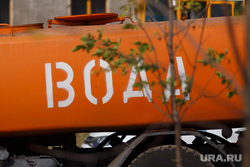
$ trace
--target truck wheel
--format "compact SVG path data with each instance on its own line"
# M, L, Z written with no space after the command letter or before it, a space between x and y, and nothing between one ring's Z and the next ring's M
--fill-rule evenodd
M174 145L162 145L164 146L159 146L151 148L145 151L138 156L130 163L129 167L174 167L176 166L175 162L175 158L176 146ZM193 166L202 167L214 167L214 166L211 162L205 161L202 159L204 161L201 161L201 154L198 152L194 150L187 147L182 146L182 163L183 167L189 167Z

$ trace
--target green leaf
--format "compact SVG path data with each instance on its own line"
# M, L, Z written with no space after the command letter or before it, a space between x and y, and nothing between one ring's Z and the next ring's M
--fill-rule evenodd
M179 47L179 45L176 45L175 48L176 51Z
M224 78L222 78L221 84L226 84L227 82L228 81Z
M228 79L227 82L227 88L231 88L232 84L232 80Z
M237 93L234 92L236 91L230 91L227 93L227 97L230 98Z
M141 45L141 42L140 41L136 41L135 40L134 45Z
M123 75L126 75L128 71L125 69L122 71Z
M140 81L142 82L138 82L134 83L133 87L138 87L141 91L143 89L144 85L148 85L148 82L144 81Z
M123 26L123 29L131 29L136 31L137 29L138 31L138 27L136 25L132 24L128 23L130 24L125 24L125 26Z
M98 39L101 40L103 35L103 28L102 26L100 30L98 30L99 36L98 34Z
M183 8L183 6L177 5L179 6L175 6L174 10L182 10Z
M138 50L142 56L147 50L151 49L150 48L150 45L147 43L142 43L142 44L138 46Z
M85 50L86 49L83 45L79 45L75 47L72 49L72 52L75 52L81 49Z
M215 73L217 76L217 78L225 78L225 75L221 72L216 71Z
M88 36L85 35L84 34L80 40L84 42L85 41L89 39Z
M225 50L225 54L228 54L228 50L226 48Z
M124 8L123 12L127 12L131 9L128 8Z
M207 66L209 64L207 60L203 58L202 64L205 66Z
M203 61L201 60L197 60L198 63L203 63Z
M154 87L155 86L155 82L153 82L155 81L151 82L151 86Z
M124 5L120 7L120 10L122 10L128 7L126 6L128 5Z
M219 56L219 60L225 59L224 58L226 55L222 53L220 53Z
M177 104L180 104L182 101L182 99L180 98L176 98L175 100Z

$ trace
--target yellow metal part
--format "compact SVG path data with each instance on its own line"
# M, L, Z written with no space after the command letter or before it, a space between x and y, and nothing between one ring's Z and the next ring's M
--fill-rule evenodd
M230 0L226 1L220 0L221 1L209 0L198 0L198 2L206 2L206 5L207 9L206 14L207 18L210 18L211 16L211 5L216 4L230 4L231 6L231 15L234 16L235 2L236 2L238 1ZM143 23L144 22L145 22L146 9L146 5L145 1L141 0L138 1L141 2L144 4L144 7L142 12L139 12L139 19L141 19ZM176 16L177 20L182 20L181 15L181 10L176 10ZM179 0L175 2L179 6L183 0ZM245 1L243 0L243 7L245 7Z
M87 0L86 2L87 10L87 14L91 14L91 0Z
M211 18L211 5L218 4L230 4L231 6L231 13L233 17L234 15L234 13L235 1L211 1L208 3L206 4L210 6L208 6L207 14L207 18Z
M146 13L145 15L146 11L145 13L146 9L146 2L145 4L144 0L139 0L138 3L139 8L138 13L139 20L142 22L145 22L145 17Z
M181 15L181 10L176 10L176 19L178 20L182 20ZM206 7L209 5L210 1L208 0L200 0L197 2L206 2ZM183 0L177 0L176 3L177 6L180 6L182 1ZM206 12L207 12L207 11L206 10ZM206 15L207 15L207 14L206 13Z

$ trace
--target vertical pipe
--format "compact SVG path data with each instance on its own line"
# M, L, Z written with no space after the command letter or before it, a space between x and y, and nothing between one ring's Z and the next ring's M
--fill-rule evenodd
M137 2L139 2L138 6L139 10L138 17L139 15L139 19L141 22L145 22L146 7L146 2L144 0L140 0ZM143 6L143 9L140 7Z
M87 0L86 2L87 10L87 14L91 14L91 0Z
M9 0L9 24L12 25L11 20L12 22L11 15L11 0Z

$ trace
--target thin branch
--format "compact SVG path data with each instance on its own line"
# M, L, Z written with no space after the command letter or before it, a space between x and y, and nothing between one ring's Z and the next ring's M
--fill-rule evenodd
M178 34L177 37L178 38L180 42L179 43L177 46L181 45L182 47L182 42L184 39L184 37L185 39L190 29L189 25L188 24L188 29L187 30L181 39L180 40ZM185 54L184 54L187 60L189 65L193 68L194 67L192 63L191 63L189 58L186 53L184 49ZM177 50L175 50L174 54L175 54Z
M204 97L209 98L214 98L218 96L224 91L227 89L227 86L224 88L216 94L211 96L204 95ZM239 67L232 77L232 78L229 79L233 80L235 76L238 72L240 69L240 67Z
M165 36L167 34L166 31L164 31L158 22L153 16L150 12L151 11L147 11L146 9L146 12L153 21Z
M223 88L223 89L216 94L211 96L205 95L206 94L202 95L207 98L214 98L218 96L228 88L226 87Z
M199 43L198 48L197 48L194 62L194 66L192 72L190 82L188 84L187 90L191 90L193 85L194 77L196 71L197 63L198 56L202 41L202 40L204 33L206 19L204 19L201 32ZM179 108L178 113L180 113L182 108L185 103L185 96L182 101L181 106Z
M214 72L210 77L203 89L201 91L199 96L186 107L183 111L180 117L180 119L181 121L186 111L198 100L205 95L204 94L204 93L207 87L214 76Z
M170 111L171 110L167 109L168 115L161 109L160 108L153 100L150 95L145 86L142 87L144 87L146 91L146 95L153 104L163 115L167 117L172 118L171 115ZM139 76L139 79L141 83L142 81L141 76Z
M175 87L173 83L171 83L171 102L173 117L172 119L174 124L175 134L176 156L176 165L177 167L181 167L182 165L182 160L181 141L181 123L178 115L176 102L175 97ZM172 46L173 39L174 21L172 0L168 0L169 8L170 8L168 14L169 12L169 23L168 40L167 44L168 48L170 62L170 66L171 72L172 81L175 81L175 77L176 73L175 68L175 63L173 49L173 44Z
M183 43L178 44L183 48L184 55L188 62L189 66L191 66L192 69L194 67L189 58L182 44ZM178 34L177 37L179 40Z
M233 51L236 59L236 61L241 71L241 73L243 76L244 81L246 84L247 78L245 65L244 67L241 60L240 61L240 56L238 48L236 43L237 39L236 41L235 36L234 34L232 25L230 17L226 17L226 20L229 33L229 37L231 38L230 42L231 41L233 47Z
M170 19L170 15L168 15L168 13L166 11L166 7L167 7L169 11L173 9L170 5L168 6L167 6L163 3L160 1L157 2L157 6L155 2L156 1L152 1L148 0L150 1L146 1L146 3L153 6L160 12L161 12L162 15L167 18L168 16Z
M155 49L154 45L150 37L149 36L149 35L145 28L140 24L139 25L140 27L144 32L145 33L148 40L153 49L154 54L156 62L157 67L159 64L159 62L156 50ZM159 82L162 80L161 77L161 71L160 73L159 69L157 69L158 74L158 78ZM165 102L165 107L168 113L170 113L170 111L166 103ZM165 96L164 91L164 90L161 85L162 96Z
M172 113L171 115L170 110L167 110L168 114L167 114L162 110L161 110L157 104L152 100L151 100L153 104L163 115L172 119Z
M172 80L175 81L175 64L173 50L172 41L173 43L173 30L174 26L173 13L172 8L173 10L172 1L170 0L168 0L169 8L170 8L169 11L169 27L168 38L167 45L169 53L170 62L171 74ZM176 108L175 93L175 88L173 84L171 84L171 101L173 114L177 114L174 112L176 112Z
M190 29L190 28L189 24L187 27L189 28L187 30L181 39L179 39L179 44L176 46L180 45L187 35ZM177 50L175 50L174 53L175 54Z
M153 49L154 54L156 62L156 65L160 64L159 63L157 53L155 49L154 45L148 33L144 27L140 24L139 25L140 27L144 32L145 33L148 40Z
M208 7L215 1L211 1L206 7L207 8L205 8L193 19L188 22L187 23L189 27L192 23L193 23L197 21L197 19L201 17L203 13L207 11ZM181 29L175 33L173 34L175 35L185 30L187 28L185 27Z

